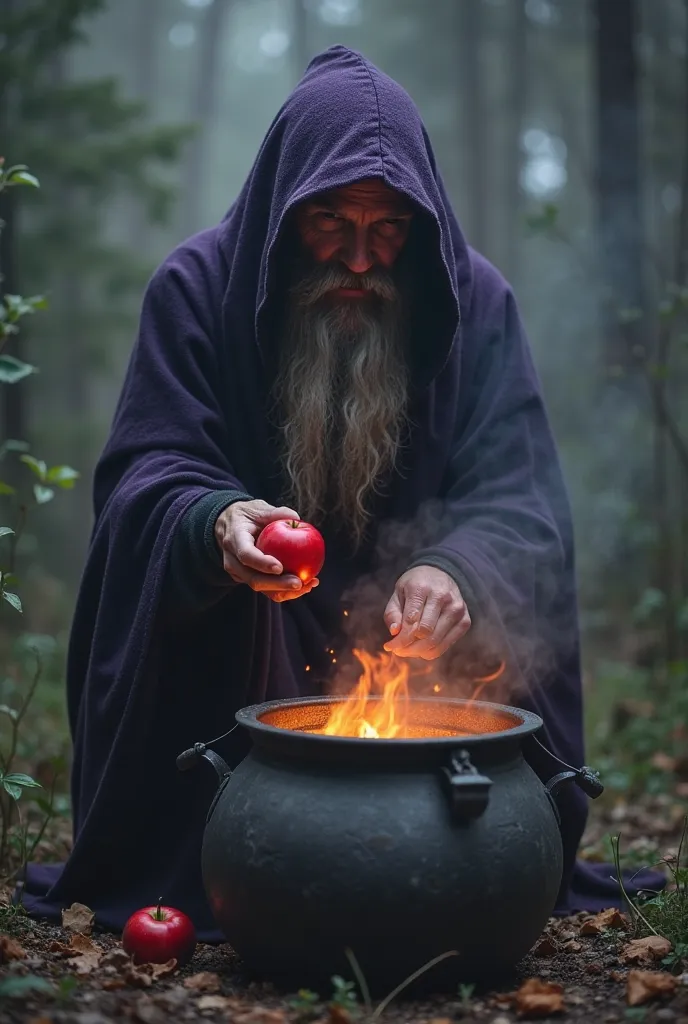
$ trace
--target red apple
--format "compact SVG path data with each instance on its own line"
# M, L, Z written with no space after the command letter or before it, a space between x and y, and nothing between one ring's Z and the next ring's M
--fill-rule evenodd
M260 551L275 558L281 562L285 573L296 575L304 583L309 582L317 576L323 565L325 557L325 542L317 528L310 524L299 520L285 520L273 521L263 528L256 541L256 545Z
M134 958L135 963L165 963L174 957L181 967L190 960L196 948L196 934L194 926L190 918L180 911L170 907L162 907L162 897L157 905L140 909L130 916L125 925L122 936L122 943L124 951Z

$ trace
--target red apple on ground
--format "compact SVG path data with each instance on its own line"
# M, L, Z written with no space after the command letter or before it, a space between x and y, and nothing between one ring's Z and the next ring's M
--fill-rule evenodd
M308 583L317 576L323 565L325 557L325 542L317 528L307 522L286 519L272 522L263 528L256 541L256 545L260 551L280 561L286 574L296 575L303 583Z
M134 958L134 963L165 963L174 957L181 967L190 960L196 948L196 935L194 926L190 918L182 912L170 907L163 907L161 898L156 906L151 906L140 909L130 916L125 925L122 936L122 943L124 951Z

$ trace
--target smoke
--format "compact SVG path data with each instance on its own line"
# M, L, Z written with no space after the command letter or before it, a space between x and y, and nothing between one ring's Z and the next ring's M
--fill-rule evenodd
M514 552L512 566L500 564L497 571L507 582L502 595L480 594L481 609L466 595L472 622L469 632L436 660L405 659L410 671L410 691L419 696L472 697L479 688L478 698L499 703L515 703L551 677L558 657L577 642L577 637L570 617L571 599L567 600L560 619L556 605L559 574L554 566L541 565L535 587L541 602L552 612L535 621L532 614L532 601L521 601L510 608L502 601L497 612L497 600L508 592L509 580L517 580L513 595L534 572L528 554ZM397 581L419 550L438 544L457 527L457 512L442 500L432 500L423 504L411 520L384 522L376 541L374 569L362 577L343 595L348 614L344 621L345 653L339 653L337 671L330 688L336 694L349 693L360 676L360 664L352 652L355 647L379 654L390 635L382 616Z

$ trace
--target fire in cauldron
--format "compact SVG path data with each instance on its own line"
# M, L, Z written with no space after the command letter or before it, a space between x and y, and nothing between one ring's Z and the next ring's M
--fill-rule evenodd
M554 907L562 878L562 849L556 806L550 790L565 778L574 778L591 793L600 783L584 769L559 774L547 789L526 762L523 749L543 724L538 715L515 708L476 700L409 696L406 666L391 655L372 656L358 651L364 670L351 696L272 701L240 710L235 718L253 739L252 750L234 771L201 744L179 757L178 766L186 768L203 756L213 764L222 780L208 817L202 849L203 878L212 913L232 946L255 973L291 987L328 985L332 974L351 973L346 951L352 951L373 994L390 990L429 961L452 952L426 975L435 988L507 973L536 941Z

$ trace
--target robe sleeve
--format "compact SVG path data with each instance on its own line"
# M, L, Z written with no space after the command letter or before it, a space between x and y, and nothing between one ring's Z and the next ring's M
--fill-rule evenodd
M218 359L220 326L214 311L220 307L207 266L193 251L177 250L151 279L144 298L139 330L108 440L96 470L94 485L96 532L118 523L153 539L153 525L170 505L178 509L163 573L161 599L165 615L201 610L220 599L235 584L222 568L222 560L214 540L214 524L222 509L233 501L251 499L227 458L226 420L215 386L221 378Z
M469 609L475 629L494 654L512 661L521 678L551 662L561 641L576 644L576 615L573 576L573 541L568 499L533 360L513 295L504 284L497 296L490 290L465 333L467 377L461 390L460 407L442 501L442 529L429 545L415 552L408 568L426 564L442 569L457 581Z

